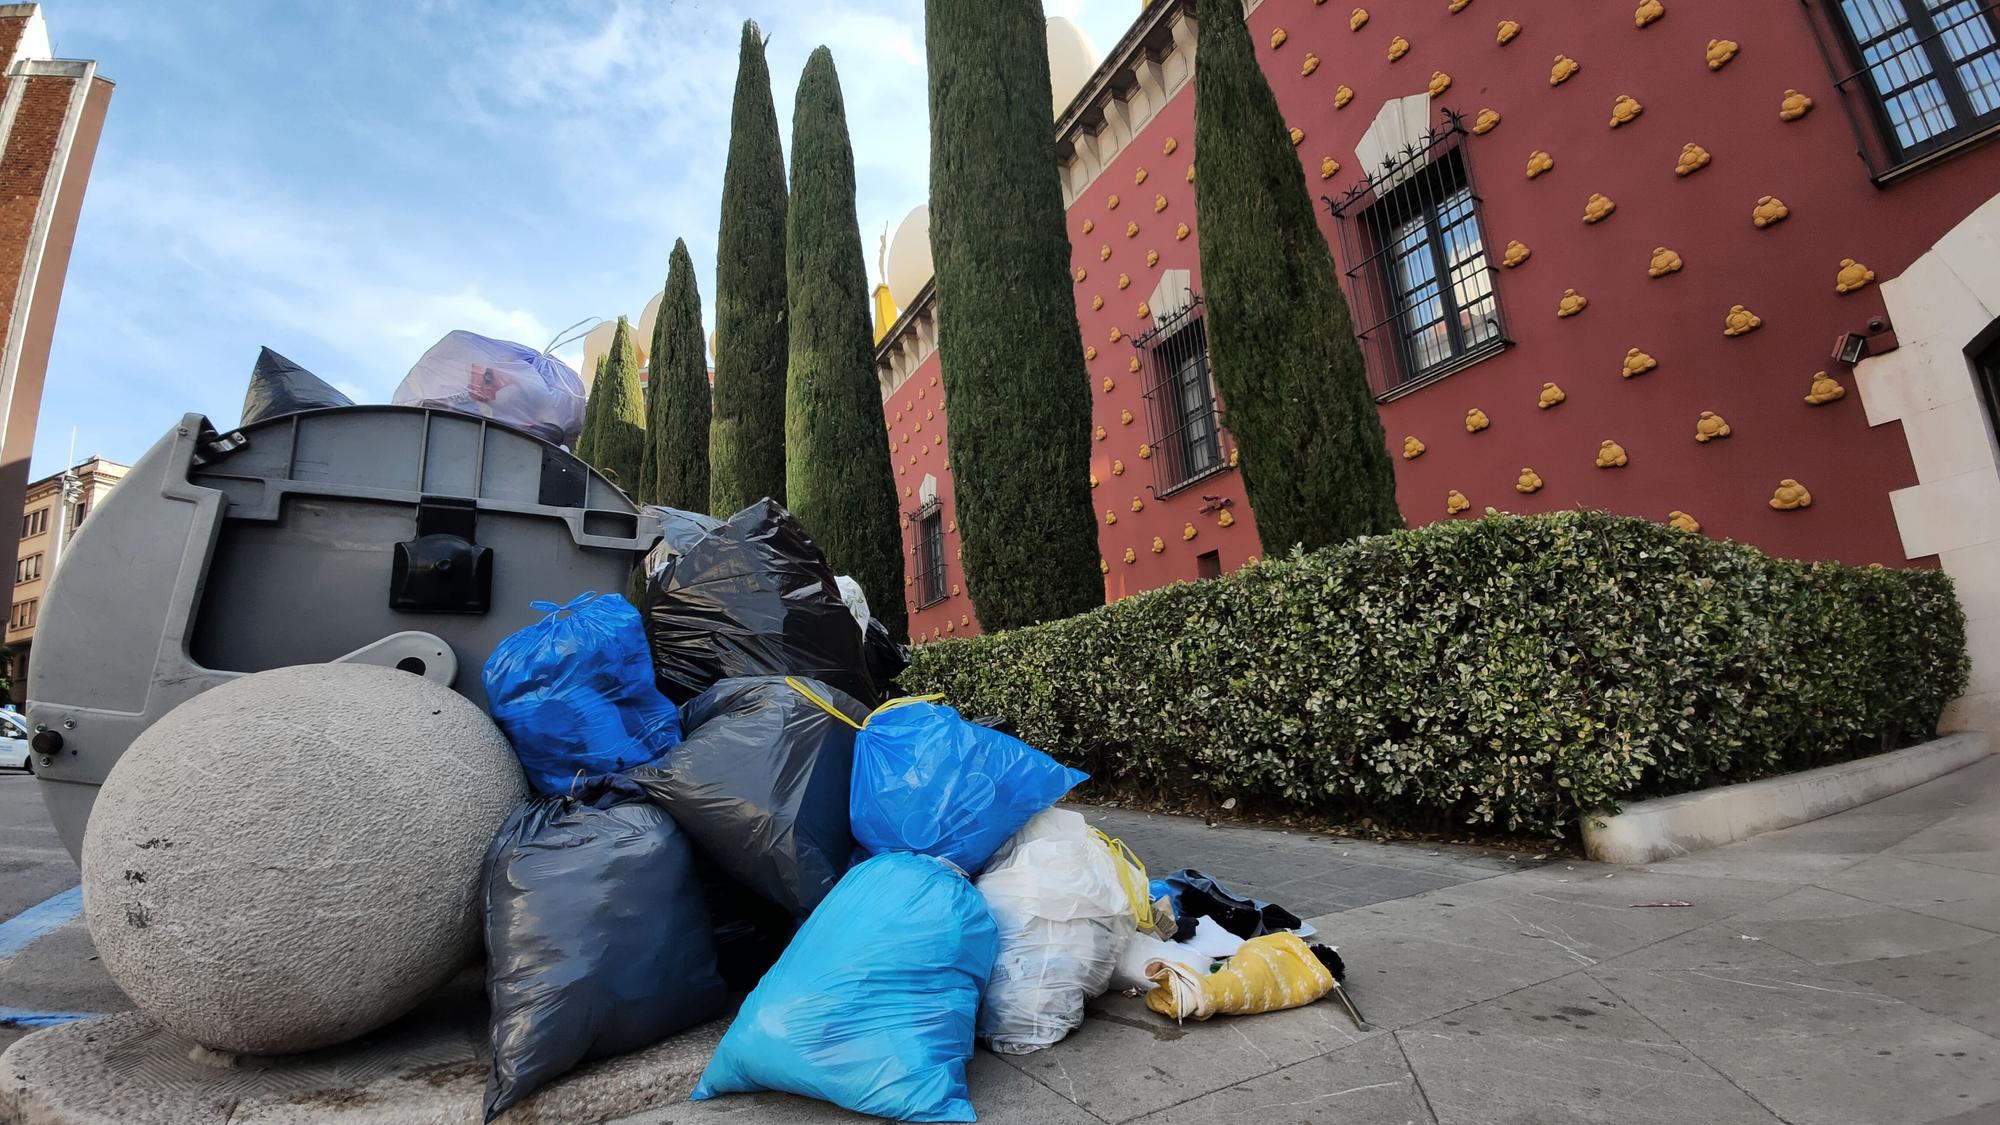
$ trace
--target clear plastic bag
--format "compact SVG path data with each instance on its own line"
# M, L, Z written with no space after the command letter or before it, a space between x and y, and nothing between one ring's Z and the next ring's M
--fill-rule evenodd
M997 852L975 884L992 911L999 934L999 951L979 1014L978 1035L996 1053L1025 1054L1054 1044L1083 1022L1085 1001L1105 992L1127 942L1134 936L1127 898L1110 855L1094 838L1082 814L1053 807L1039 814Z
M572 448L582 430L586 395L579 375L554 357L522 345L460 330L449 332L419 359L392 395L392 404L450 410L514 426L553 444Z

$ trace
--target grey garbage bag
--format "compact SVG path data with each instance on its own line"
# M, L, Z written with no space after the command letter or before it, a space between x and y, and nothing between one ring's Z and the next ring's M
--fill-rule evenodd
M688 703L683 710L684 738L665 758L628 775L685 830L702 853L738 885L765 898L800 920L808 916L847 870L854 846L847 816L855 726L867 719L868 709L843 692L811 680L772 676L725 679Z
M574 796L536 797L523 803L500 830L486 855L484 873L492 1061L485 1106L488 1120L585 1060L633 1051L719 1015L726 1001L706 908L687 838L633 781L612 774L584 784Z
M268 347L262 347L255 363L244 401L240 425L245 426L271 418L313 409L354 405L350 398L312 373Z
M878 700L862 652L863 634L840 595L833 574L804 526L782 506L767 498L734 514L720 527L682 548L665 540L647 556L643 613L659 690L677 703L684 703L724 678L792 674L812 678L870 704Z

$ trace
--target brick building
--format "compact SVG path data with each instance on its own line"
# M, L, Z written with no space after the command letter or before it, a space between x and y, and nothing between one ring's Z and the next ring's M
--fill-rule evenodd
M34 634L42 598L68 544L86 518L129 470L128 466L94 456L61 472L29 483L25 490L9 616L5 628L5 674L13 681L15 703L23 702Z
M1690 526L1792 558L1943 567L1955 577L1971 623L1975 684L1947 723L1992 726L2000 709L2000 492L1994 407L2000 370L2000 148L2000 17L1990 0L1637 0L1563 7L1438 0L1357 7L1304 0L1251 0L1249 28L1294 140L1368 362L1409 523L1585 506ZM1236 568L1262 552L1207 370L1194 192L1194 11L1186 0L1159 0L1144 10L1056 118L1080 331L1096 405L1093 465L1107 598ZM936 339L940 304L927 284L910 293L877 351L888 439L908 517L908 599L917 640L978 630L959 565Z
M95 62L52 59L48 34L38 3L0 3L0 59L6 59L4 98L0 98L0 498L24 495L53 332L81 205L114 84L98 75ZM19 530L8 520L0 520L0 547L8 530Z

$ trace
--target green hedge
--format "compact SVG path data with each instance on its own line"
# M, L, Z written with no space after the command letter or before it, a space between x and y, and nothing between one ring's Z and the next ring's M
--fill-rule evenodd
M1584 809L1818 766L1926 739L1967 676L1963 614L1944 573L1779 561L1746 546L1599 512L1446 522L1252 566L1230 577L1164 587L1060 622L920 647L901 682L908 691L939 691L965 713L1010 716L1024 738L1109 784L1166 794L1192 792L1413 827L1477 824L1518 832L1564 832Z

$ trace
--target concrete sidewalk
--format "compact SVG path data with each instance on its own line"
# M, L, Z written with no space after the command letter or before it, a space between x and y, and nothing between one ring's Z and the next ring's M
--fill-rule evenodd
M1230 828L1118 810L1090 810L1090 817L1161 871L1189 865L1305 913L1348 959L1352 994L1375 1030L1361 1033L1332 1001L1289 1012L1179 1026L1119 994L1097 1000L1084 1026L1057 1047L1022 1057L977 1052L972 1070L972 1101L985 1125L1177 1124L1198 1122L1537 1125L1577 1122L1909 1125L2000 1122L2000 783L2000 758L1990 758L1935 782L1832 817L1695 856L1632 869L1476 849L1388 845ZM809 1100L770 1094L664 1107L626 1124L847 1122L862 1119Z

